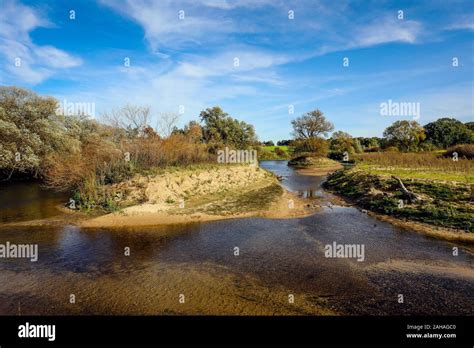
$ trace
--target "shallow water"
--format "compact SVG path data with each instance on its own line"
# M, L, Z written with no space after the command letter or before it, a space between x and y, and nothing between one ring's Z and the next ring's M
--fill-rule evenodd
M21 259L0 259L0 314L285 314L473 314L474 272L472 250L467 247L437 240L381 222L351 207L328 207L310 217L297 219L274 219L252 218L169 226L116 229L81 229L74 226L50 227L0 227L0 243L38 243L39 257L37 262ZM266 161L260 165L284 177L282 184L290 190L301 193L314 192L317 198L323 195L320 177L300 175L286 166L286 162ZM361 263L354 258L325 258L324 246L331 243L364 245L365 257ZM48 195L35 204L41 212L42 205L49 206L57 197ZM453 256L453 247L459 248L459 256ZM130 256L124 256L124 248L130 248ZM14 201L18 194L4 196ZM75 294L75 303L70 303L71 294ZM398 303L399 295L403 295L403 303ZM29 216L38 216L30 211Z

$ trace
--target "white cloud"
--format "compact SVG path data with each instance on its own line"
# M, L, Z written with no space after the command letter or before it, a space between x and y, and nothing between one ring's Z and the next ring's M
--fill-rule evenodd
M5 74L11 76L12 80L16 78L25 83L36 84L41 82L53 75L59 69L74 67L82 64L81 59L73 56L64 51L49 45L43 46L34 44L31 39L29 33L39 27L50 27L51 23L40 15L38 12L13 0L7 0L2 3L3 8L0 12L0 55L4 60L3 69Z
M101 3L130 18L139 24L145 30L145 37L153 51L158 51L162 50L164 46L176 48L190 42L195 43L204 38L209 39L209 33L215 36L224 34L233 30L233 25L232 21L219 17L202 15L201 11L194 6L192 2L163 0L156 1L138 0L101 0ZM184 18L180 19L180 11L184 11Z
M281 82L272 68L287 61L288 58L241 46L210 57L194 56L187 56L166 71L152 64L134 67L133 71L128 71L129 68L119 68L120 84L107 84L107 86L96 86L100 100L99 111L104 111L118 105L117 101L123 104L129 102L134 104L151 106L154 112L177 112L180 105L184 105L185 109L184 121L196 118L202 108L220 104L224 101L242 97L255 96L260 92L254 84L256 82L267 84L277 85ZM233 67L233 59L237 54L240 58L240 68Z
M454 23L450 25L445 28L447 30L474 30L474 22L472 21L464 21L462 22Z
M205 6L228 10L233 9L240 7L248 7L252 8L259 7L267 5L274 5L279 2L276 0L190 0L195 2L199 2Z
M241 73L262 69L266 69L289 62L292 58L278 54L274 54L253 48L245 47L238 49L231 49L212 57L196 57L187 61L180 62L176 70L177 74L193 78L200 78L214 76L230 75L231 74L238 75Z
M45 62L47 62L47 65L54 68L68 68L77 66L82 63L81 59L74 57L63 51L51 46L36 46L34 50L34 54Z
M394 42L415 43L422 29L421 23L409 20L399 20L393 17L388 17L380 21L377 21L365 26L358 28L354 28L353 34L356 38L351 42L350 46L363 47L371 46L386 43Z

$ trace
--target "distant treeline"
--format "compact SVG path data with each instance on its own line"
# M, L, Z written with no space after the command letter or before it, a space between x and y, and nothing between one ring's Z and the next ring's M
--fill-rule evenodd
M396 151L410 152L444 150L462 144L474 144L474 122L463 123L453 118L442 118L422 126L414 120L398 120L384 130L383 137L353 137L348 132L336 131L326 140L324 136L335 129L332 123L328 121L320 110L315 110L293 120L294 139L277 141L277 146L290 146L294 148L295 154L329 155L332 159L343 159L344 155L365 152ZM275 146L273 140L260 143L264 146ZM467 157L473 156L466 152Z

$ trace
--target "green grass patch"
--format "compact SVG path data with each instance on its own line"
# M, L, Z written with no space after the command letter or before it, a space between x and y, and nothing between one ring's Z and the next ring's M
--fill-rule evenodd
M293 147L289 146L262 146L258 154L259 160L286 160L290 159L293 152Z
M474 183L474 173L464 172L452 172L444 171L439 169L421 168L414 169L414 168L393 167L383 168L377 165L364 164L358 164L358 168L363 169L373 174L378 174L388 176L394 175L404 179L421 179L428 180L449 181L469 183Z
M421 201L416 203L407 202L401 191L397 181L390 177L370 170L363 169L359 167L341 170L329 175L325 187L352 200L359 206L377 212L398 217L444 227L460 229L474 233L473 219L474 209L470 184L459 182L455 183L423 180L415 177L404 177L400 175L407 189L420 196ZM396 172L392 173L383 172L386 174L397 174ZM402 199L403 204L399 205Z

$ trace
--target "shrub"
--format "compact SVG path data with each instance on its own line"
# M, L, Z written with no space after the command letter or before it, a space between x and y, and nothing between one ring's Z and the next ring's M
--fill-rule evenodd
M311 156L318 157L316 156L326 157L328 153L328 143L325 139L319 138L310 138L304 139L295 140L294 145L294 152L300 156Z
M376 146L372 146L372 147L365 148L364 151L365 152L371 153L375 152L379 152L381 151L380 147Z
M384 152L399 152L399 149L397 147L393 146L390 146L386 148L385 147Z
M276 147L274 151L275 151L276 155L280 157L285 157L287 155L286 152L281 149L282 148Z
M463 158L470 159L470 160L474 159L474 144L460 144L458 145L452 146L448 148L444 154L445 157L453 157L453 153L455 152L458 154L458 158Z

